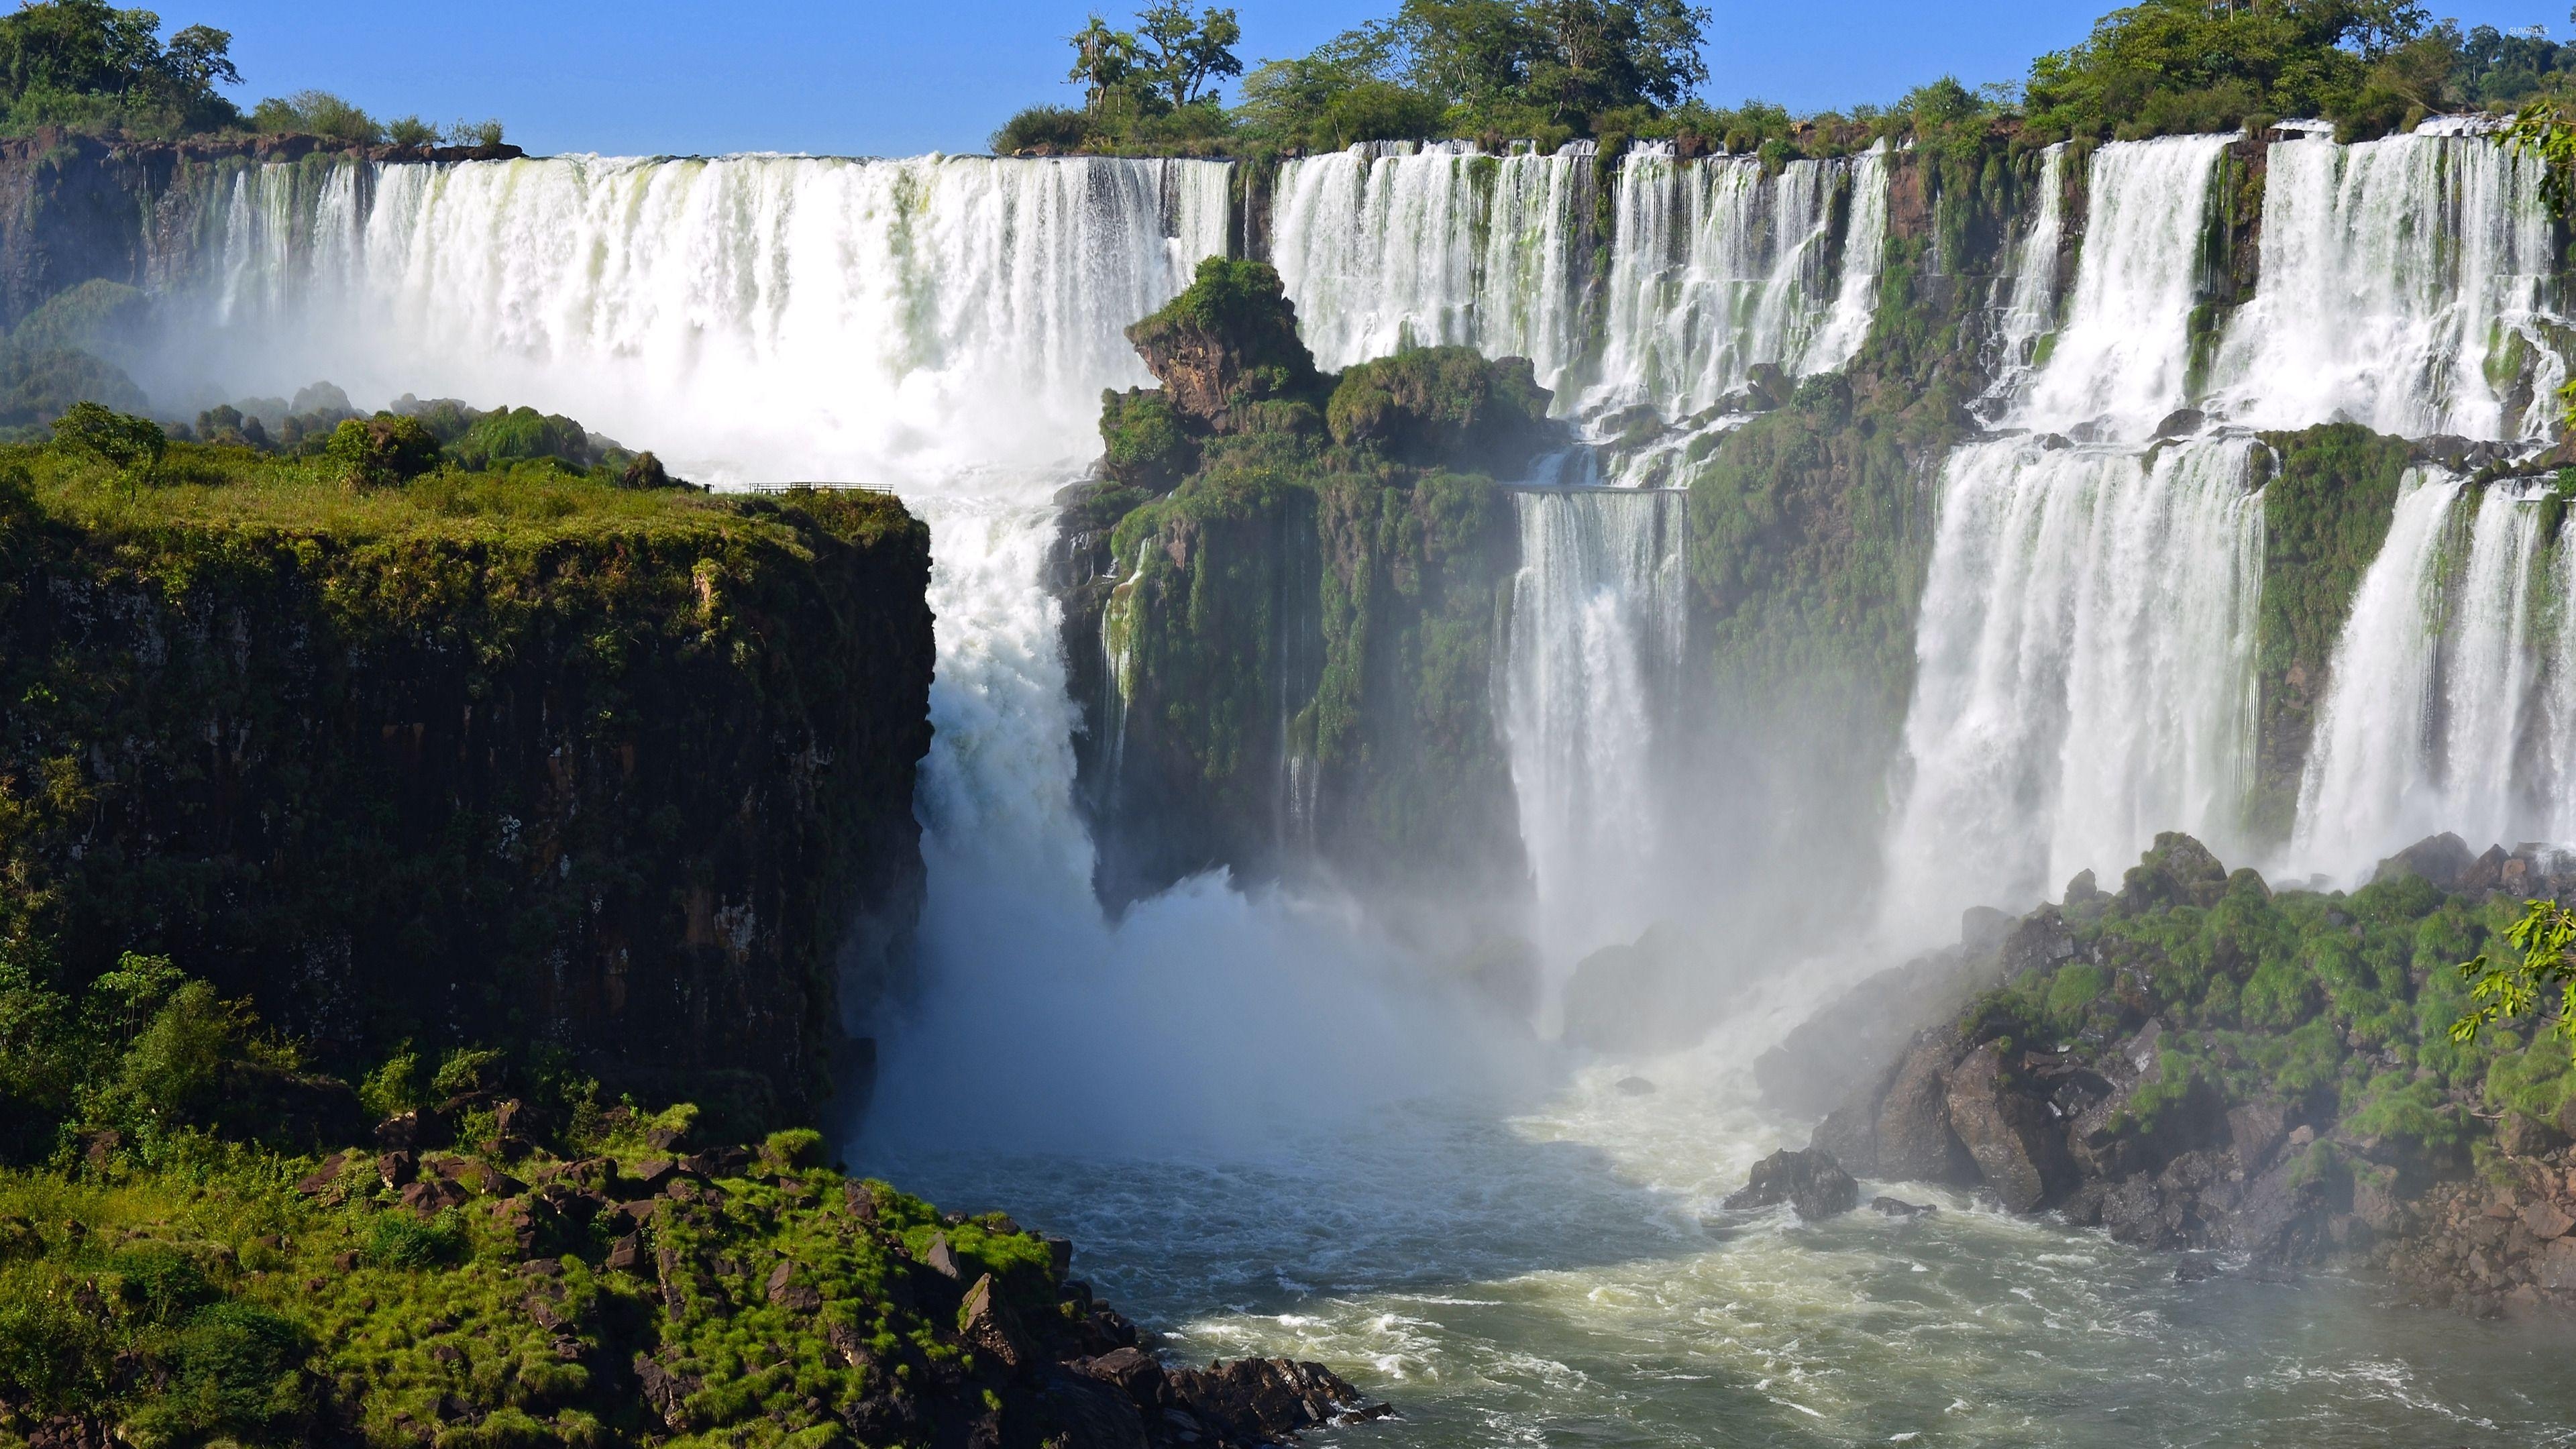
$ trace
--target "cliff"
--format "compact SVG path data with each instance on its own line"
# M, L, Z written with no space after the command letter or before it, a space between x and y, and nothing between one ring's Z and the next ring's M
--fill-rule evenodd
M1059 578L1073 687L1089 726L1077 742L1081 794L1100 846L1099 891L1114 906L1216 865L1254 880L1324 865L1379 899L1490 889L1522 878L1506 765L1494 722L1499 619L1518 560L1512 508L1495 476L1514 476L1557 435L1526 361L1487 362L1464 349L1423 349L1326 377L1316 372L1269 266L1215 261L1172 306L1130 331L1164 387L1106 398L1107 477L1067 495Z
M408 1038L428 1050L467 1040L551 1044L616 1089L729 1105L752 1120L808 1110L823 1090L839 992L881 986L908 928L919 875L912 769L928 745L927 532L891 497L854 493L730 499L628 491L538 468L351 492L329 465L178 445L150 483L30 448L0 453L0 869L0 929L21 962L75 988L132 951L161 955L239 996L343 1071L382 1059Z

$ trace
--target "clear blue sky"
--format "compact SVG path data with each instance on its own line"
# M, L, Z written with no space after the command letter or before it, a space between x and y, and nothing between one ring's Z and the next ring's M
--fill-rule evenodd
M1072 100L1064 41L1093 7L1077 0L740 0L736 3L451 0L432 6L240 0L156 0L170 28L201 21L233 31L245 102L306 87L334 89L382 117L416 112L433 121L499 116L512 140L535 152L686 153L763 150L882 155L973 150L1020 104ZM1890 100L1915 83L1949 72L1970 83L2019 78L2032 55L2078 41L2109 0L1711 0L1709 99L1729 105L1750 95L1805 110ZM1347 26L1390 12L1396 0L1234 0L1244 22L1246 63L1300 53ZM2463 0L2431 7L2468 25L2550 23L2553 38L2570 38L2565 1ZM1097 7L1117 20L1133 6L1114 2Z

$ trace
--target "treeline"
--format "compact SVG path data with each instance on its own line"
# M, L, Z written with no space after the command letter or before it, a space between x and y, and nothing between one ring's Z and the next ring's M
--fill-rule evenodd
M25 0L16 11L0 17L0 134L21 135L46 127L133 138L269 133L309 134L354 144L497 146L504 131L498 120L435 125L415 115L381 120L336 95L314 89L261 101L247 114L218 88L241 85L243 79L230 55L231 32L197 23L163 37L163 18L148 9L116 9L100 0Z
M1686 0L1402 0L1392 17L1349 30L1302 56L1267 61L1244 73L1235 11L1161 0L1121 31L1098 16L1070 39L1083 104L1024 109L992 137L998 154L1142 151L1246 155L1326 151L1368 141L1440 138L1535 141L1543 150L1580 138L1672 137L1691 149L1817 153L1973 127L2011 126L2033 143L2262 128L2281 118L2329 119L2346 140L2386 134L2436 114L2511 110L2535 100L2576 95L2576 44L2554 44L2539 25L2507 32L2434 19L2412 0L2149 0L2105 14L2082 44L2037 57L2022 80L1973 86L1943 76L1888 103L1801 115L1756 99L1725 109L1704 99L1707 10ZM1213 85L1242 75L1237 103L1224 105Z

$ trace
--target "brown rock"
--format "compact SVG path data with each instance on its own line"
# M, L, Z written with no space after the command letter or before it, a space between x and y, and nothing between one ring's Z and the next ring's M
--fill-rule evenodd
M1800 1151L1782 1149L1754 1164L1747 1185L1725 1199L1722 1205L1729 1209L1761 1208L1787 1202L1801 1220L1819 1220L1850 1212L1858 1203L1857 1182L1835 1162L1831 1154L1812 1149Z
M2004 1077L2001 1054L1991 1045L1971 1051L1945 1078L1945 1095L1951 1127L2007 1210L2016 1213L2035 1211L2072 1187L2076 1174L2066 1149L2063 1130L2049 1114L2047 1103L2020 1091Z
M1016 1373L1035 1359L1015 1315L999 1294L990 1273L981 1275L969 1290L960 1312L959 1329L961 1336L1007 1369Z
M652 1158L639 1163L633 1171L634 1178L648 1191L656 1191L671 1178L677 1166L672 1160L664 1158Z
M2543 1250L2536 1278L2539 1287L2554 1291L2576 1291L2576 1238L2560 1237L2549 1242Z
M783 1259L770 1274L765 1285L765 1297L773 1305L801 1312L812 1312L820 1309L823 1302L821 1293L812 1286L795 1281L796 1264Z
M2526 1206L2520 1215L2521 1225L2536 1239L2544 1242L2565 1236L2576 1224L2576 1215L2572 1215L2558 1204L2547 1199L2538 1199Z
M614 1242L604 1261L604 1269L640 1275L644 1261L640 1235L631 1233L619 1238Z
M402 1150L382 1154L377 1160L377 1172L386 1187L398 1189L412 1182L417 1174L417 1162L413 1152Z
M2226 1113L2229 1135L2240 1169L2250 1176L2262 1172L2287 1136L2287 1111L2283 1104L2273 1101L2259 1101L2238 1106Z
M1955 1029L1943 1026L1920 1035L1902 1063L1880 1105L1875 1126L1879 1177L1967 1186L1977 1180L1977 1165L1952 1131L1944 1085L1944 1076L1963 1048Z
M921 1260L925 1266L949 1279L962 1282L962 1268L945 1235L935 1234Z
M320 1195L338 1180L348 1160L344 1154L336 1153L324 1159L314 1172L299 1180L294 1189L299 1195L311 1197Z
M844 1200L848 1212L862 1224L873 1224L877 1218L877 1208L873 1191L861 1180L853 1178L844 1181Z

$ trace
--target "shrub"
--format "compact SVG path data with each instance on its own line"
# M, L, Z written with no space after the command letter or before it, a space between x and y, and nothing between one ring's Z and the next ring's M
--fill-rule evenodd
M324 452L344 467L346 480L356 487L385 487L424 474L435 467L441 454L436 439L419 419L380 413L372 419L344 419L331 433Z
M314 1349L314 1339L301 1325L273 1311L249 1303L227 1302L208 1306L193 1317L176 1343L174 1380L167 1392L148 1403L136 1417L145 1438L177 1438L223 1432L253 1436L295 1423L311 1412L313 1390L302 1368Z
M495 117L470 122L461 119L451 124L446 131L449 144L460 147L493 148L503 144L504 132L503 122Z
M1019 111L991 136L990 143L995 154L1007 156L1022 152L1070 152L1080 150L1093 139L1092 118L1080 109L1041 105Z
M469 1238L459 1213L451 1208L426 1221L403 1212L388 1212L376 1217L370 1225L362 1255L372 1266L398 1270L415 1270L453 1263L464 1257Z
M310 88L286 97L263 100L255 107L250 120L255 129L267 132L307 134L354 144L375 144L385 140L385 128L359 107L334 94Z
M131 476L147 476L166 453L167 438L161 428L147 419L111 410L97 403L84 401L71 406L53 423L54 445L74 454L97 459Z
M542 414L524 406L485 413L475 418L453 448L461 464L478 471L513 462L555 457L577 468L586 467L591 459L587 433L580 423L566 416Z
M384 124L384 134L391 144L402 146L423 147L435 145L440 141L442 133L438 127L421 119L416 114L395 119Z

